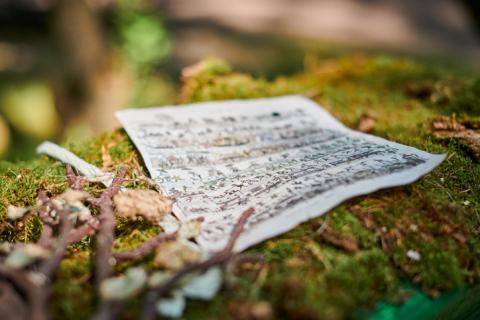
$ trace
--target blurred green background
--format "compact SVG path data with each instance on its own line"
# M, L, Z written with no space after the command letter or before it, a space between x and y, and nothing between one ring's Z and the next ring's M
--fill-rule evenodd
M116 110L127 107L142 107L175 103L182 68L207 56L219 56L229 61L237 69L268 77L300 71L308 59L319 59L353 51L377 52L415 56L421 59L453 64L461 68L478 68L480 64L479 17L479 1L457 0L394 1L382 0L319 0L247 0L243 1L223 0L171 0L0 0L0 158L12 160L32 158L37 143L47 138L55 141L84 139L96 133L112 129L118 125L113 115Z

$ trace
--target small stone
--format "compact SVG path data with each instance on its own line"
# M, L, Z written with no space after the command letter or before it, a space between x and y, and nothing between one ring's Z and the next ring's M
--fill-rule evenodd
M415 261L419 261L421 260L421 256L419 252L414 250L408 250L406 254L409 258Z
M200 275L190 279L183 288L183 292L187 298L203 300L210 300L216 295L220 288L222 283L222 274L220 268L214 267L208 270L204 273Z
M173 318L179 318L183 314L185 307L186 303L185 298L180 291L177 291L172 294L172 297L168 298L162 298L156 305L158 313L163 316Z
M144 269L139 267L135 267L127 270L125 274L118 277L112 278L107 279L102 282L100 286L100 293L103 299L110 301L118 301L127 299L132 297L139 293L144 286L147 280L147 275Z
M49 251L38 245L34 244L28 244L16 249L11 252L8 256L5 261L5 265L12 268L18 268L16 269L22 268L29 265L38 259L42 259L46 258L50 255Z

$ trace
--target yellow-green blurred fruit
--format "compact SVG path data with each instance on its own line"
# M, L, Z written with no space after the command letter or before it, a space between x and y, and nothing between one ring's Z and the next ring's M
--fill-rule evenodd
M26 85L12 87L6 90L2 98L2 110L9 122L17 129L25 134L41 138L47 138L53 136L58 131L59 125L59 117L56 111L55 107L53 94L49 87L41 83L31 83Z
M1 115L0 117L0 156L4 155L6 152L8 148L10 140L10 133L9 129L5 120Z

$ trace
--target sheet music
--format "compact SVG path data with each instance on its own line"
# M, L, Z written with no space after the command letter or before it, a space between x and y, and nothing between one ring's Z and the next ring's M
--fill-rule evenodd
M117 113L118 118L140 152L152 177L166 194L175 197L174 213L181 220L187 220L201 216L205 219L202 232L197 241L205 250L218 250L224 246L239 215L247 208L254 207L256 212L249 220L243 233L237 243L236 250L240 251L252 245L289 230L302 222L326 212L346 199L383 188L411 183L434 168L444 159L444 155L433 155L417 149L351 130L344 126L314 102L301 96L285 96L285 97L200 103L183 106L124 110Z

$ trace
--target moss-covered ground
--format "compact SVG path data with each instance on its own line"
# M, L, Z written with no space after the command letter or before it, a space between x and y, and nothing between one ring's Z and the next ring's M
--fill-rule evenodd
M185 71L179 98L181 103L210 100L272 96L290 94L303 94L319 102L343 123L354 128L365 114L376 119L372 134L435 153L448 153L447 159L434 171L411 185L385 190L350 200L323 216L309 221L288 232L249 249L249 253L262 254L265 258L264 266L244 264L230 276L219 295L211 302L189 302L185 319L254 319L265 314L264 302L270 304L274 319L335 319L352 318L360 310L372 308L379 300L398 304L409 297L401 283L414 283L432 298L452 289L474 286L480 279L480 159L461 141L435 139L428 124L437 116L456 113L456 117L473 128L480 123L480 75L388 56L350 55L329 60L309 61L304 72L292 76L266 80L235 72L223 61L207 60ZM45 156L31 161L15 163L0 162L0 240L25 242L35 240L39 235L39 223L34 216L23 222L11 223L5 219L7 205L27 206L33 204L40 188L56 195L66 188L64 165ZM58 319L88 318L94 306L90 255L92 240L86 239L70 250L57 275L52 309ZM80 144L66 143L67 147L86 160L98 166L128 164L131 178L146 174L136 151L124 132L119 130ZM115 250L125 250L134 247L160 231L158 227L139 222L118 221ZM134 318L139 306L138 301L132 301L125 314L127 318ZM406 256L409 249L418 252L422 258L417 261ZM151 257L140 262L151 268ZM127 264L116 265L118 271L124 270Z

